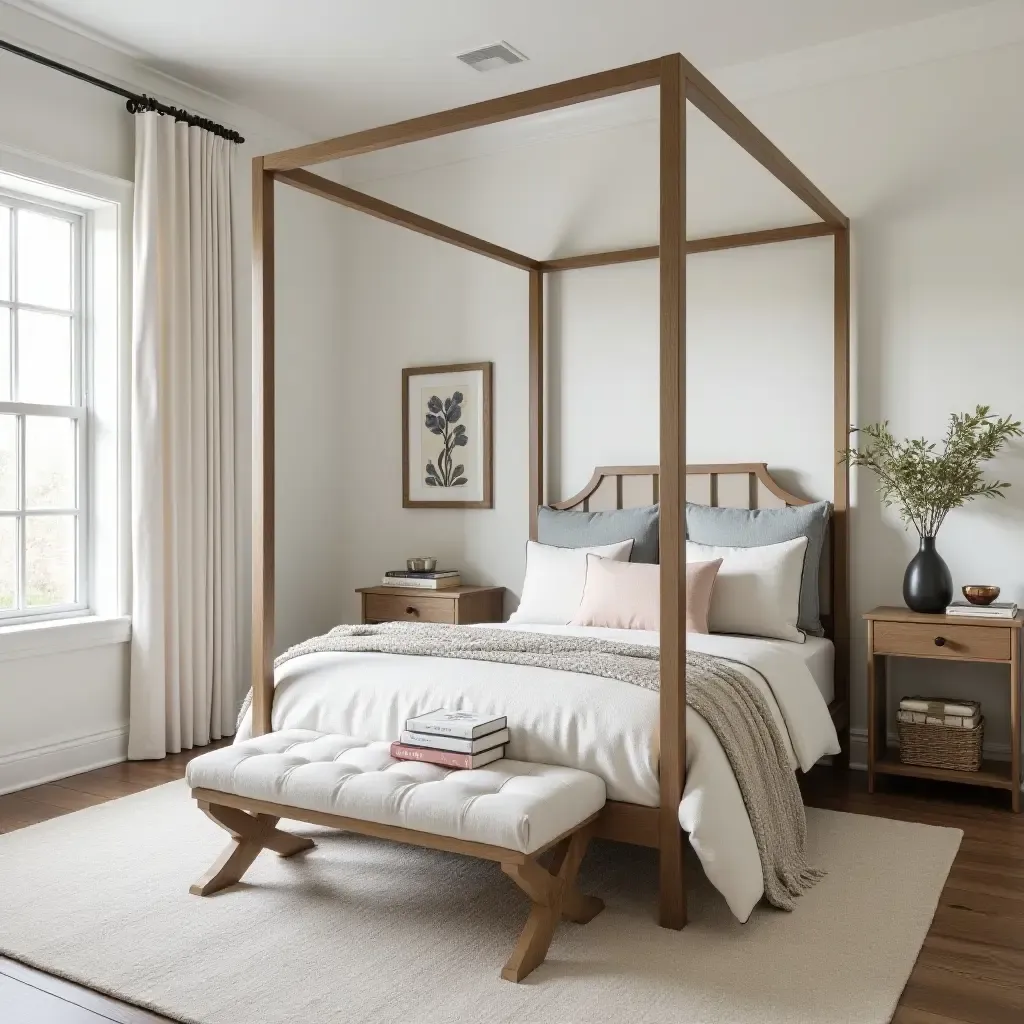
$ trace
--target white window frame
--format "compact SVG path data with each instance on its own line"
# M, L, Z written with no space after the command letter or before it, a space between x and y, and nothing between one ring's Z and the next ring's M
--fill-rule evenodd
M85 325L88 315L88 290L85 282L87 229L86 212L52 200L22 194L7 187L0 187L0 205L11 208L10 229L10 265L11 297L0 304L10 310L10 334L11 382L16 382L19 346L17 340L19 310L39 312L70 317L71 323L71 368L72 374L71 405L52 405L0 399L0 413L16 416L17 474L17 510L0 510L0 518L16 520L16 579L15 608L0 609L0 625L39 621L83 614L89 610L89 529L90 459L86 344ZM72 232L71 309L59 309L17 301L17 210L27 210L69 222ZM76 431L74 508L26 508L26 419L29 415L74 420ZM26 588L25 539L26 520L29 516L75 515L75 592L73 601L33 608L24 604Z
M53 605L27 615L0 617L0 660L35 653L69 650L102 642L122 642L130 636L131 576L131 475L130 471L132 272L133 183L0 145L0 189L38 205L64 208L82 217L82 300L77 369L84 409L79 456L87 467L79 480L80 538L89 574L80 581L75 608L55 609Z

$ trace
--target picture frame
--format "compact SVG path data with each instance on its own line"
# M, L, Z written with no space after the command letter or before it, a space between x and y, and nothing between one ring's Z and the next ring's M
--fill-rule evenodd
M403 508L493 509L492 362L478 362L406 368L402 370L402 422Z

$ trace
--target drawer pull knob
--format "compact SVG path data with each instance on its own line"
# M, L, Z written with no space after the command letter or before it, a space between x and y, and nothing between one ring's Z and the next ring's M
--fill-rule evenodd
M419 615L419 610L412 606L408 606L405 610L407 614L415 616Z
M946 643L946 639L942 636L938 636L934 638L934 644L939 647L943 647Z

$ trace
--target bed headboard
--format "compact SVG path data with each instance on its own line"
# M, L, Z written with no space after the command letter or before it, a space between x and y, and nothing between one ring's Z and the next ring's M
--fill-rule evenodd
M788 493L772 478L765 463L738 463L734 464L695 464L686 466L686 501L712 506L752 509L807 505L811 500ZM657 503L659 498L659 467L655 465L598 467L585 487L575 496L560 502L552 503L553 508L561 510L580 508L585 511L597 511L638 507Z
M777 508L810 504L812 500L789 493L771 476L765 463L736 463L732 464L695 464L686 466L686 500L693 503L719 507L752 509ZM659 465L613 466L598 467L585 487L574 496L550 506L559 510L579 508L586 512L639 507L657 503L659 499ZM823 558L820 580L822 622L828 637L834 636L831 612L836 603L832 592L833 530L826 540L827 558Z

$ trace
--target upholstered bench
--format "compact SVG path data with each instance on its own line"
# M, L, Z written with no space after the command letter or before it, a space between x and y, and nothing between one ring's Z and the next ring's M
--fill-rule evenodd
M314 846L313 840L277 829L280 818L299 820L363 834L494 861L527 893L533 903L528 920L501 977L519 982L543 961L560 917L583 924L600 912L603 902L580 893L574 883L597 817L606 800L604 780L582 770L502 759L479 769L456 771L421 762L395 760L389 755L390 744L304 730L287 730L261 736L199 756L188 763L186 777L201 811L231 834L231 842L213 866L189 891L205 897L237 882L264 848L286 858ZM553 854L546 866L537 859L550 850Z

